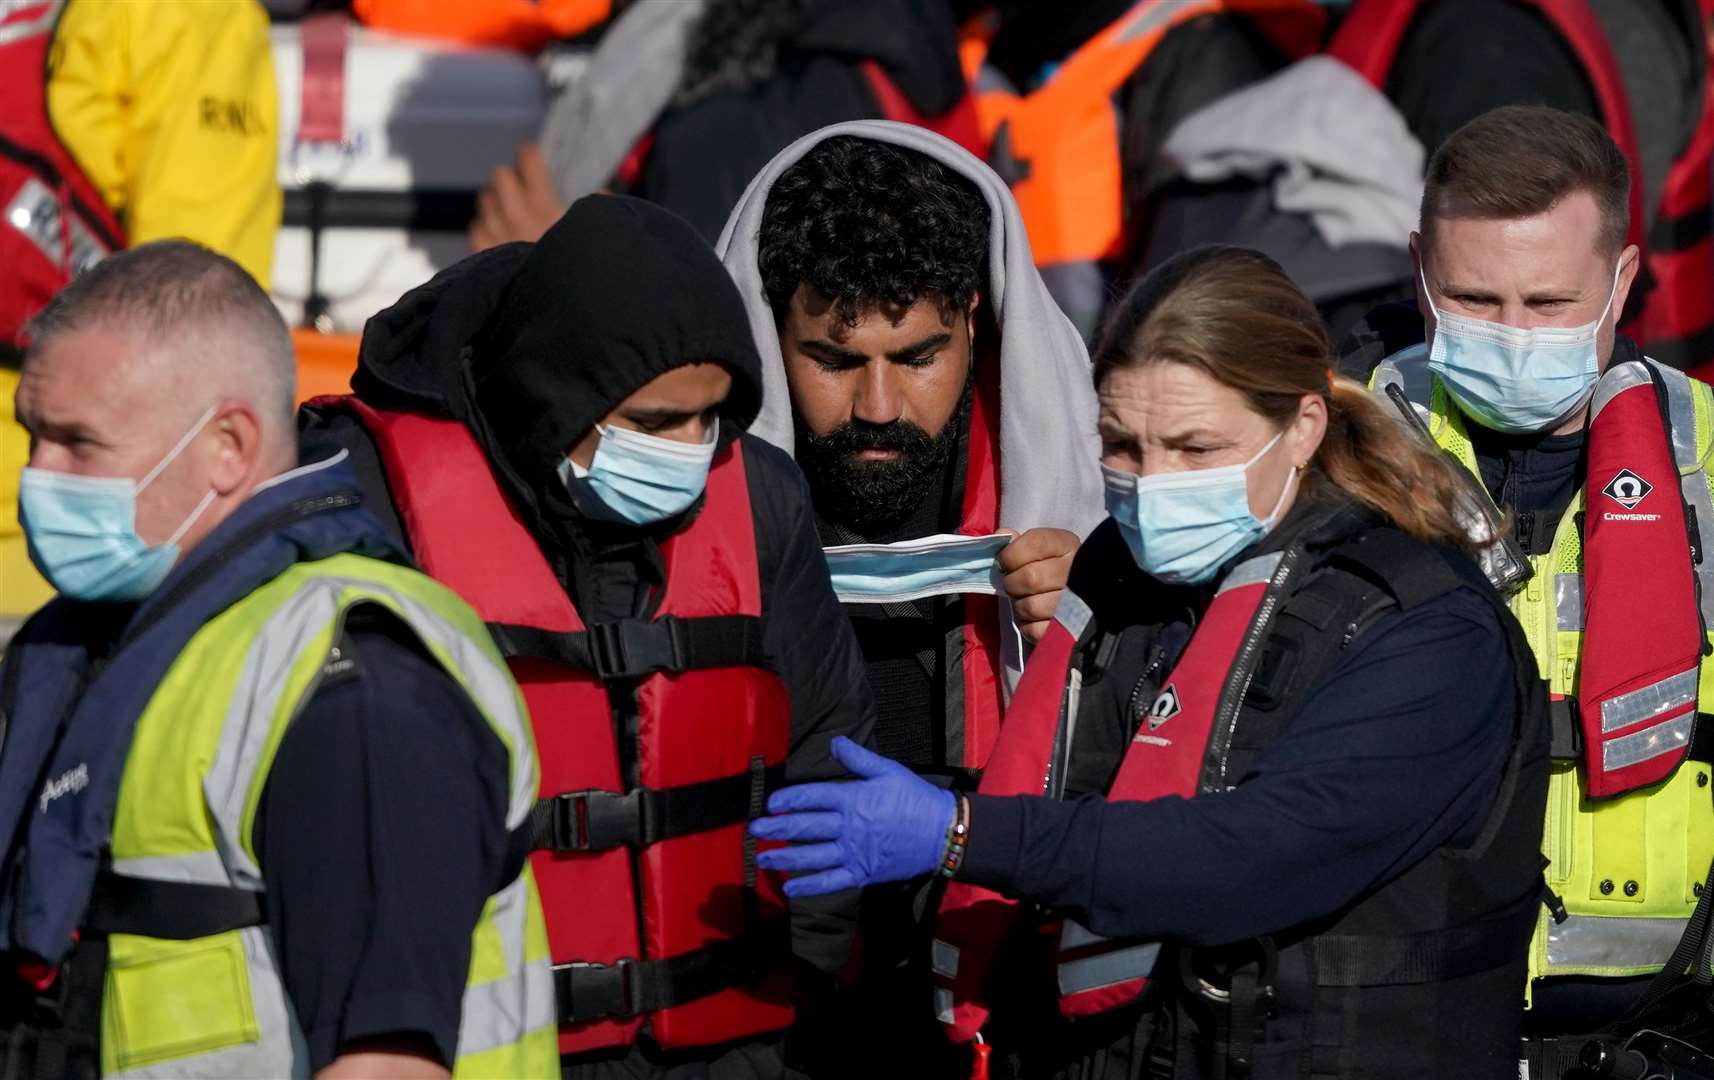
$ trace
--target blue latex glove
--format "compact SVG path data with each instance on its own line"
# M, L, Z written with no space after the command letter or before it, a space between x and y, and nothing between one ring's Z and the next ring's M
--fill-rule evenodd
M875 883L906 880L938 869L956 810L956 796L916 776L905 766L868 750L841 735L832 741L833 755L860 781L811 783L789 787L772 794L767 804L771 816L752 821L749 832L761 840L822 841L760 852L756 860L763 868L805 874L785 882L785 893L795 897L822 895Z

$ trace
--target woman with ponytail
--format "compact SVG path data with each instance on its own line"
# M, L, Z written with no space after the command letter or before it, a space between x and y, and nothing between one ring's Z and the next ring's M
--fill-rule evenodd
M1331 374L1328 336L1312 304L1271 259L1243 248L1207 248L1182 255L1145 278L1118 306L1094 357L1109 516L1080 549L1055 621L1032 655L976 795L945 792L862 748L837 740L833 749L860 782L805 785L776 792L752 833L795 844L761 853L760 864L798 872L786 891L805 896L938 870L948 879L934 939L935 1011L984 1076L1082 1078L1515 1078L1528 941L1542 907L1539 843L1547 780L1545 698L1527 642L1470 558L1456 511L1460 482L1450 465L1354 384Z

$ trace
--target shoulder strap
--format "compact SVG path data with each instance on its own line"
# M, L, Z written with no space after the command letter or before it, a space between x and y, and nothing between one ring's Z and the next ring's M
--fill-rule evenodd
M572 632L584 627L536 541L495 478L491 465L466 426L460 421L418 413L374 408L355 396L317 398L314 404L354 413L376 444L413 554L424 571L461 595L486 621Z
M1440 549L1410 537L1396 528L1384 527L1366 531L1341 544L1329 554L1329 565L1342 567L1374 582L1385 589L1401 610L1408 610L1472 582L1457 570ZM1471 565L1470 578L1486 582Z

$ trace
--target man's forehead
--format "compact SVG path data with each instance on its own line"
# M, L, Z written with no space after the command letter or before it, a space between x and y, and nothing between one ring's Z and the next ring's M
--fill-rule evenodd
M71 328L54 334L26 355L20 385L20 399L27 397L31 409L57 414L67 413L88 414L107 409L145 409L149 407L150 375L161 375L159 351L140 334L107 325Z
M1524 217L1504 218L1457 214L1456 208L1435 218L1428 248L1430 270L1445 279L1477 277L1514 278L1523 270L1535 276L1546 274L1580 283L1592 268L1611 264L1609 256L1602 250L1602 224L1599 210L1590 194L1579 191L1567 196L1542 213Z
M846 344L854 340L873 339L913 338L953 327L954 321L939 297L920 297L909 306L882 302L861 305L857 308L855 324L847 320L842 305L805 284L794 298L793 307L799 310L811 329L838 344Z

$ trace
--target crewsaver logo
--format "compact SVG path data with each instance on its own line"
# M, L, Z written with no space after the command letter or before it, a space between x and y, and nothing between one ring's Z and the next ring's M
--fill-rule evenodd
M1630 511L1652 492L1653 486L1636 473L1627 468L1619 471L1603 489L1602 493Z
M1148 729L1153 731L1177 715L1182 711L1178 693L1174 684L1168 684L1153 701L1148 711Z

